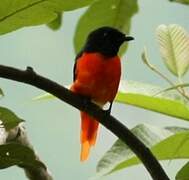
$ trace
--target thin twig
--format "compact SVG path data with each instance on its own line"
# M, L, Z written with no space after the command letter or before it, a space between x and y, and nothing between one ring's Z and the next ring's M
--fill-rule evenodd
M162 73L161 72L160 70L149 62L149 59L147 55L147 51L146 48L145 48L142 54L142 59L145 65L147 65L151 70L157 74L166 81L172 86L177 86L173 83L175 82L173 82ZM189 97L186 93L184 89L181 87L177 87L179 88L176 88L179 93L189 101Z
M153 179L156 180L169 180L169 178L159 163L149 149L124 125L116 119L91 102L86 98L80 96L74 93L53 81L41 76L34 72L32 68L27 68L27 70L21 70L14 68L6 66L0 65L0 77L1 77L32 85L52 94L63 101L69 104L82 111L86 112L90 115L94 117L103 125L130 147L130 148L138 157L141 160Z
M189 97L189 95L185 89L183 88L185 87L180 87L180 89L183 93L185 96ZM178 80L180 84L183 84L183 81L181 77L178 77Z

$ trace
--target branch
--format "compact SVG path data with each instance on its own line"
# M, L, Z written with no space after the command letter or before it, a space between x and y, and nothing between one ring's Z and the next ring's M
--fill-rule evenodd
M5 128L0 127L0 135L1 133L0 140L0 144L13 143L17 143L28 147L34 151L35 155L35 159L41 162L42 162L35 151L34 150L33 146L31 144L28 139L25 127L24 127L23 123L20 123L19 125L9 131L6 131ZM23 167L19 166L19 167L24 169L25 173L29 180L51 180L53 179L47 168L42 167L36 168L35 169L30 167Z
M29 84L50 93L65 102L69 104L82 111L86 112L90 115L94 117L103 125L113 133L126 144L130 147L130 148L138 157L141 160L153 179L156 180L170 180L159 163L149 149L125 126L120 122L112 116L108 114L96 105L91 102L87 99L76 94L67 89L53 81L50 80L35 73L31 67L29 67L25 70L21 70L14 68L6 66L0 65L0 77L24 83Z

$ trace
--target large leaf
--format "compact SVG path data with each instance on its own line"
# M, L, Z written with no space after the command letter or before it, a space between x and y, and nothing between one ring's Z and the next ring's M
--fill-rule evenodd
M165 25L160 25L157 29L157 36L160 47L160 52L165 64L166 64L169 70L175 75L179 77L183 76L187 71L189 67L189 36L187 32L181 27L178 25L172 24L167 26Z
M25 146L19 144L13 143L8 144L0 145L0 169L8 168L9 167L14 165L18 165L24 167L37 168L41 167L46 168L40 161L36 160L36 157L33 151L29 148Z
M170 1L180 3L189 5L187 4L189 4L189 0L168 0Z
M189 178L189 162L187 162L179 171L176 176L176 180L188 180Z
M132 105L157 112L167 115L180 118L185 120L189 120L189 107L188 103L184 100L182 96L175 92L169 91L162 94L158 94L157 96L153 96L160 92L164 90L163 89L159 87L147 84L131 81L121 81L118 94L117 93L116 100L118 102Z
M19 124L19 123L25 121L21 119L15 114L15 113L8 109L4 107L0 107L0 121L3 123L0 125L4 125L2 126L7 130L9 130L13 128Z
M58 14L62 12L63 11L67 11L83 7L91 3L94 0L70 0L72 1L64 0L1 0L0 3L0 34L4 34L26 26L31 26L49 23L50 22L57 18Z
M131 22L131 17L138 11L137 0L97 0L96 2L91 5L85 13L80 19L77 26L74 39L74 44L76 53L78 53L81 49L84 44L85 41L88 34L93 30L99 27L105 26L109 26L114 27L118 29L127 34L129 33ZM126 46L122 48L122 52L124 51Z
M148 84L132 81L126 81L122 80L120 83L119 90L115 99L117 102L131 105L146 109L157 112L167 115L180 118L185 120L189 120L189 105L185 99L179 94L174 91L172 91L164 92L165 89L160 87ZM49 100L57 98L48 93L44 93L46 94L43 94L33 98L33 100Z
M159 128L153 126L145 125L139 125L132 129L132 131L147 147L151 148L151 149L153 153L156 157L157 158L161 160L178 159L182 159L189 158L189 153L188 149L189 145L189 141L185 141L183 144L183 142L189 135L189 129L181 131L180 127L178 133L175 134L167 129ZM118 140L117 140L113 146L110 149L102 158L99 162L97 166L97 172L96 177L97 177L111 173L115 171L135 165L141 163L140 161L122 141Z

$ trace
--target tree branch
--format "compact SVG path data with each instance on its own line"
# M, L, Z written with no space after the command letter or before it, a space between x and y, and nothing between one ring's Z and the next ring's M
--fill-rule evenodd
M71 91L51 80L41 76L34 72L32 68L28 66L26 70L21 70L14 68L6 66L0 65L0 77L24 83L29 84L50 93L65 102L71 105L80 110L85 112L99 120L99 122L112 132L126 144L130 147L130 148L138 157L141 160L153 179L156 180L170 180L159 163L149 149L124 125L112 116L108 114L96 105L91 102L87 99L71 92Z

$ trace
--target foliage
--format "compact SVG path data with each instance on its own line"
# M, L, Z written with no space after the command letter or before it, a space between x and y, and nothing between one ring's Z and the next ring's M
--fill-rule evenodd
M18 117L17 116L17 115L10 110L4 107L0 107L0 119L2 123L1 122L1 126L3 126L7 131L15 127L20 123L24 121L25 120L23 120Z
M161 88L157 86L141 83L132 81L121 81L119 91L116 97L116 101L117 101L121 103L128 104L143 108L168 115L186 120L189 120L189 105L186 100L184 100L182 96L180 94L173 92L167 91L169 92L164 92L163 87ZM161 92L163 92L164 93L158 94ZM176 107L177 111L174 110Z
M91 1L93 0L74 0L70 1L64 0L28 0L1 0L0 5L0 34L4 34L15 30L26 26L31 26L45 24L49 23L53 21L58 17L60 13L64 11L68 11L86 6L93 2Z
M82 47L85 41L88 34L93 30L99 27L104 26L111 26L116 28L122 31L127 34L129 33L131 24L131 19L134 14L137 13L138 9L137 1L136 0L130 1L132 0L108 0L104 1L98 0L90 6L80 19L77 25L74 40L74 44L76 53L78 53ZM126 45L121 51L123 53L126 49ZM106 18L101 18L104 17Z
M74 37L74 42L75 52L78 53L82 47L88 33L100 26L112 26L128 34L131 28L132 17L138 12L138 5L137 0L74 0L70 1L64 0L1 0L0 5L0 35L8 33L27 26L33 26L45 24L53 30L58 30L62 25L62 18L64 13L87 6L88 8L78 21ZM159 44L161 57L169 72L176 76L176 82L173 82L153 65L149 61L147 50L143 51L142 58L145 65L169 83L168 88L159 87L154 84L152 85L139 82L129 81L122 80L115 100L120 103L127 104L152 111L175 117L179 120L189 120L189 96L187 90L189 82L183 82L182 77L188 72L189 66L189 40L188 32L181 26L174 24L166 25L162 24L157 28L156 33L157 40ZM141 139L152 151L159 160L168 160L189 158L189 154L188 150L189 144L187 140L189 134L189 130L185 128L174 127L162 128L141 124L132 129L133 133ZM108 174L141 163L128 147L118 139L106 154L102 157L97 166L97 172L96 177ZM18 144L11 143L9 144L0 145L0 168L3 169L14 165L25 166L34 168L41 167L45 167L42 163L35 159L34 151L29 148ZM13 112L5 107L0 107L0 119L4 128L8 131L24 121ZM175 178L178 180L183 180L189 177L189 163L186 163L179 171ZM36 100L55 98L49 94L45 94L34 98ZM189 4L189 0L169 0L184 4ZM126 50L126 46L121 49L120 54L122 55ZM0 88L0 98L4 95Z
M187 162L178 172L176 176L176 180L187 180L189 176L189 162Z
M175 75L179 77L183 76L187 71L189 67L189 42L188 33L181 27L177 25L173 24L167 26L165 25L160 25L157 29L157 38L159 42L160 47L160 51L165 64L166 64L169 70Z
M189 4L189 0L170 0L168 1L180 3L188 5Z
M144 63L152 70L173 86L162 90L157 87L143 85L141 86L137 83L132 87L132 91L126 88L125 83L121 85L121 89L117 96L117 100L120 102L138 106L144 108L162 113L183 119L188 119L189 115L188 113L189 107L189 97L188 93L185 89L185 87L188 87L188 82L181 84L176 84L167 77L162 74L154 65L150 64L147 54L146 49L142 54L142 58ZM161 25L157 28L156 32L160 47L160 52L165 64L169 71L177 77L179 82L182 82L182 76L188 71L189 63L189 35L183 28L178 25L172 24L174 25ZM168 159L185 158L189 158L188 154L188 147L189 147L187 139L188 137L188 132L176 134L158 143L154 146L150 146L152 151L156 156L160 160ZM139 159L135 158L123 160L121 162L117 163L115 167L107 172L107 173L121 169L139 163ZM188 166L186 164L178 173L176 177L178 178L189 177L188 171L186 170ZM108 153L115 149L114 146L106 153L105 158L108 156ZM120 160L122 155L119 153L120 157L116 157ZM170 92L173 90L178 90L175 92ZM116 161L111 164L115 165ZM146 144L148 147L149 145L147 142ZM104 160L103 157L100 162ZM153 137L151 134L149 137ZM129 83L126 85L129 86Z
M25 146L15 143L10 143L8 144L0 145L0 169L8 168L9 167L14 165L18 165L24 167L36 168L43 167L41 168L46 168L44 164L43 164L39 161L35 159L36 157L33 151L29 148Z
M179 94L169 90L174 90L179 87L187 87L189 83L183 84L182 84L172 87L164 89L160 87L154 85L142 83L134 81L126 81L122 80L120 83L119 90L115 99L116 102L127 104L131 105L157 112L167 115L180 118L180 119L177 120L189 120L189 103ZM45 93L34 98L32 99L36 101L43 100L50 100L55 99L55 97L49 93ZM177 111L173 111L176 107Z
M57 16L54 20L47 24L47 26L53 30L57 30L60 29L60 28L62 24L62 18L63 14L62 13L58 13L60 14L57 14Z
M134 129L133 127L132 131L147 147L151 148L151 149L153 153L158 159L163 160L182 159L189 158L189 154L188 147L189 143L187 140L184 144L182 141L187 139L189 135L189 129L185 129L179 128L173 134L173 131L169 130L166 128L160 128L148 125L142 125L144 124L140 125L137 125ZM106 154L105 154L99 162L97 166L97 177L107 174L141 163L139 160L123 142L119 140L118 139Z

